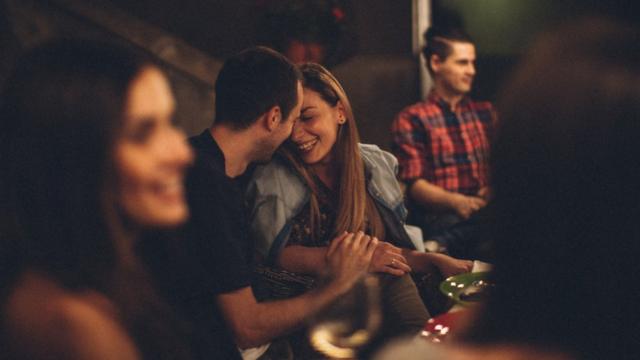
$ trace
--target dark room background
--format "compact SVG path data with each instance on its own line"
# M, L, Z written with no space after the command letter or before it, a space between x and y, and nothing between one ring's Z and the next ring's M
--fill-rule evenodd
M271 2L294 0L136 0L0 0L0 81L10 68L12 60L20 50L52 37L67 36L91 37L121 42L152 55L171 77L179 106L178 120L189 134L196 134L214 120L214 83L217 72L226 57L246 47L257 43L261 30L257 25L264 7ZM396 112L420 99L419 56L413 46L415 6L420 0L312 0L331 9L338 7L343 13L340 47L329 65L345 87L351 99L364 142L375 143L386 149L389 144L389 125ZM635 21L637 7L631 1L547 0L424 0L429 9L429 23L443 24L456 23L464 26L476 41L478 57L476 78L472 95L478 99L496 100L500 87L536 33L558 23L585 13L607 13L624 21Z

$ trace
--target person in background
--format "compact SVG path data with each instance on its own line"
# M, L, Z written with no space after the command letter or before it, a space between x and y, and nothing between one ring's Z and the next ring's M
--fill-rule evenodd
M259 15L256 24L256 39L258 43L271 47L282 53L291 61L296 64L307 62L316 62L329 66L333 66L343 61L352 54L355 47L355 36L351 26L353 16L349 0L256 0L256 11Z
M1 339L2 357L32 359L190 359L181 325L156 295L133 251L134 244L144 231L176 227L185 222L189 214L182 183L185 170L192 160L192 153L186 144L184 134L172 125L175 104L167 79L157 67L118 47L84 40L58 40L37 47L23 56L6 82L0 107L0 180L2 224L0 231Z
M434 85L426 100L403 109L393 121L391 129L393 137L392 151L399 161L399 177L406 187L406 192L410 206L411 221L422 227L425 238L430 238L453 225L470 217L486 205L489 198L489 179L488 172L489 150L496 121L494 110L490 103L473 101L468 95L471 89L476 71L475 65L476 53L473 41L461 28L431 28L424 33L426 45L423 51L428 70L432 77Z
M414 283L408 273L439 271L448 276L471 270L471 261L457 260L443 254L422 252L415 249L421 245L421 239L411 240L404 226L405 209L402 194L395 176L397 162L393 156L374 145L360 144L357 128L348 98L335 77L320 64L308 63L299 66L303 76L304 98L300 118L294 125L292 135L277 157L268 164L257 168L247 190L247 197L251 211L251 232L257 243L262 265L271 268L267 271L294 273L300 281L291 283L285 294L270 294L274 296L292 296L313 287L314 279L327 268L326 255L331 238L345 231L362 231L381 240L369 268L371 272L381 273L382 297L387 311L383 326L387 336L420 331L428 317Z
M640 266L637 256L640 237L640 206L640 164L637 141L640 130L640 47L638 26L601 18L583 18L566 24L543 35L523 57L524 61L503 91L501 103L501 128L492 150L493 228L496 255L492 277L496 287L458 340L446 346L430 346L426 341L408 346L390 348L382 359L636 359L640 350L638 343L637 296L633 285L639 282Z
M299 117L303 97L299 72L283 55L265 47L252 47L226 60L216 80L216 119L212 126L189 140L196 154L196 162L187 175L187 195L192 215L186 230L183 248L186 254L186 261L173 261L155 266L163 272L155 272L157 283L164 284L163 292L172 297L172 304L202 332L214 334L221 349L219 353L208 353L209 358L216 357L228 359L239 358L238 348L242 349L242 357L254 359L263 356L274 358L287 357L287 349L277 345L269 346L270 341L301 325L303 321L346 292L366 271L377 242L362 234L347 233L336 236L332 244L334 250L328 258L331 279L322 287L298 297L281 301L257 302L252 285L254 244L249 235L243 191L246 173L252 163L269 161L273 153L290 134L294 124ZM202 270L192 276L189 265L198 264ZM208 354L203 349L202 358Z

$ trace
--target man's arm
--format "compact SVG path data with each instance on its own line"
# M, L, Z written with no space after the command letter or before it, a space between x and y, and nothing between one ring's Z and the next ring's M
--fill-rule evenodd
M414 201L426 208L437 211L453 211L464 219L468 218L471 214L486 205L486 201L480 197L468 196L448 191L424 179L430 170L428 163L432 161L433 156L431 148L429 131L422 122L419 116L408 111L402 111L394 120L391 128L393 136L392 150L398 160L399 168L398 177L407 184L406 194Z
M314 314L351 288L355 282L365 274L378 241L360 232L356 234L344 234L334 240L327 251L330 280L326 285L297 297L290 299L277 301L258 303L250 287L245 287L235 291L218 295L217 302L240 348L254 347L265 343L301 325L304 320Z
M298 245L291 245L283 248L276 260L278 266L288 271L301 274L309 274L317 276L323 273L327 268L327 253L328 247L314 247Z
M418 179L411 184L406 192L408 196L417 203L428 209L439 211L453 211L463 219L467 219L472 214L486 205L486 200L479 196L468 196L461 194L448 191L423 179Z
M230 293L221 294L217 296L217 302L234 337L237 345L242 349L259 346L301 325L305 319L319 310L341 294L337 289L328 286L322 289L310 291L300 296L290 299L277 301L258 303L250 286Z

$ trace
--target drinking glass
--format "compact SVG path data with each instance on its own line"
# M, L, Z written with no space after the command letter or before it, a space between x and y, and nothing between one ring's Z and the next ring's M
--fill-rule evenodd
M358 350L369 343L380 327L381 319L380 291L378 278L372 275L367 275L353 286L350 291L332 303L311 320L309 328L309 336L310 342L315 349L331 358L340 359L351 359L356 358Z

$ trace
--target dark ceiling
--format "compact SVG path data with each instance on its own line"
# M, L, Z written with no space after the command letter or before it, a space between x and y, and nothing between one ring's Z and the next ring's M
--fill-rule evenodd
M260 15L259 4L271 1L275 2L280 0L147 0L109 0L113 4L132 15L170 32L196 47L216 57L223 58L255 43L257 22ZM327 0L323 2L346 4L351 10L350 29L353 33L351 46L360 53L377 54L411 54L411 1L367 0Z

